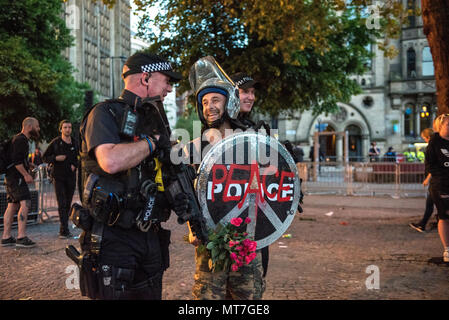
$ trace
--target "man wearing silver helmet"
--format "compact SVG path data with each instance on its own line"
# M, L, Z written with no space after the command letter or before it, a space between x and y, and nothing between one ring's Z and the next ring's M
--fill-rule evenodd
M238 92L235 87L220 74L214 74L215 68L205 68L204 64L214 65L215 61L210 56L199 60L192 68L190 74L190 81L195 93L197 111L202 124L203 139L198 138L190 142L187 149L192 162L194 153L198 154L202 150L208 150L208 146L215 144L225 137L226 129L237 129L244 130L248 128L240 122L237 118L240 107ZM248 299L260 299L263 291L262 277L255 278L256 270L261 270L261 259L255 259L248 265L243 266L238 272L224 271L211 271L209 267L210 254L208 250L201 250L197 239L190 234L189 241L196 246L195 255L196 267L192 292L195 300ZM202 156L207 153L203 151Z

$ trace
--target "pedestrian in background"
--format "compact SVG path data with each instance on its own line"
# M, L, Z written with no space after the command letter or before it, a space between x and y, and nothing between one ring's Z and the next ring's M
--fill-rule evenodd
M387 162L396 162L396 152L395 152L393 147L389 147L387 152L384 155L384 161Z
M368 154L370 159L370 162L375 162L379 161L380 151L380 147L379 149L376 145L376 142L372 141L374 142L371 142L371 147Z
M68 120L62 120L59 125L60 136L52 140L43 156L45 162L53 166L52 175L55 192L58 205L58 210L60 221L60 225L59 238L68 238L72 237L68 227L68 220L71 204L75 189L76 181L76 170L78 166L78 153L79 149L71 135L72 131L72 123Z
M449 262L449 175L449 114L442 114L435 119L434 126L435 134L430 140L426 150L425 158L426 172L431 174L430 184L429 187L432 198L437 209L439 221L438 222L438 232L444 248L443 257L443 262Z
M430 191L428 190L426 198L425 212L421 220L417 223L410 223L409 226L419 232L424 232L428 221L432 215L434 207L434 203L430 194ZM429 128L426 128L421 132L421 136L424 141L428 144L434 133L433 129ZM426 187L430 184L431 174L425 170L425 178L423 182L423 186Z
M8 205L3 217L4 227L1 243L2 246L12 246L29 248L33 247L37 244L26 236L26 226L29 209L31 205L31 196L28 184L35 182L30 173L30 165L28 160L29 148L29 139L38 140L40 129L38 120L32 117L28 117L23 120L21 132L16 135L12 138L11 143L8 150L13 166L7 169L5 176L5 181ZM16 213L17 213L18 233L17 240L11 234L11 227Z

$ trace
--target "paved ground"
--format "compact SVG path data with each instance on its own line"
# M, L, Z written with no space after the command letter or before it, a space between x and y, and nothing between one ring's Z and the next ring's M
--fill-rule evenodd
M435 228L425 233L419 233L408 227L408 222L420 219L424 209L424 199L406 199L324 196L308 196L305 200L303 215L297 216L286 234L291 234L291 238L281 238L270 246L270 262L264 299L375 299L447 299L449 295L449 270L447 265L442 263L442 246ZM0 299L83 299L78 290L72 289L73 265L65 255L64 248L68 243L77 244L77 240L61 240L57 238L58 220L51 222L29 226L29 236L39 244L33 249L0 248ZM172 231L171 268L165 273L163 299L191 299L191 289L194 271L193 248L182 240L187 228L179 225L172 219L166 224ZM377 290L375 275L380 275ZM367 289L366 280L369 284L374 289Z

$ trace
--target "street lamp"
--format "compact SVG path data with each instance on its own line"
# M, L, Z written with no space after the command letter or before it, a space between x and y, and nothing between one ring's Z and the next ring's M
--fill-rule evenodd
M111 59L111 68L110 68L112 84L112 98L115 98L115 79L114 64L114 60L116 59L120 59L122 62L127 59L126 58L125 56L102 56L99 58L104 59Z

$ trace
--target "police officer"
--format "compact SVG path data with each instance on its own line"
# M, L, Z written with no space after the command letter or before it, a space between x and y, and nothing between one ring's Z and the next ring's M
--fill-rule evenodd
M106 101L95 106L85 117L80 127L81 139L82 200L84 206L89 208L89 213L94 219L91 229L86 231L81 242L83 251L92 255L98 269L94 276L87 274L82 278L97 280L99 284L87 284L93 294L88 294L90 298L105 299L151 299L160 300L162 291L162 274L168 266L168 250L170 231L162 229L160 222L167 221L171 209L178 209L168 207L164 193L153 188L155 178L157 157L166 162L171 143L151 127L153 119L148 118L147 108L162 108L162 103L167 94L171 92L173 83L181 80L181 75L173 70L169 62L157 55L150 53L138 52L128 58L123 68L124 91L118 99ZM143 229L137 225L143 215L152 217Z
M239 72L232 75L231 74L231 78L239 89L240 105L240 110L238 118L247 128L255 128L256 124L250 117L251 112L254 105L255 99L256 90L260 89L260 84L255 80L244 72Z
M240 106L240 111L238 119L246 126L249 128L257 128L255 122L251 120L250 115L254 105L256 97L256 90L260 89L260 84L250 76L243 72L239 72L231 75L231 78L239 88ZM268 245L260 250L257 250L257 256L253 262L254 268L242 268L243 277L251 277L255 279L255 283L259 285L254 287L254 299L261 299L265 290L266 284L265 278L268 268L269 252Z
M72 237L68 225L69 212L76 184L76 170L78 166L78 146L71 136L72 130L72 123L68 120L62 120L59 125L60 136L53 139L47 148L43 156L45 162L49 163L52 167L52 175L56 197L58 205L58 210L60 221L60 225L59 238L68 238Z
M238 87L239 88L240 106L240 112L238 118L239 121L244 124L247 128L258 129L262 127L269 132L270 128L265 122L261 121L256 124L250 117L256 98L256 90L260 90L260 83L244 72L239 72L231 75L231 78ZM268 269L269 253L269 247L267 246L257 251L257 255L253 265L258 267L251 269L243 269L242 272L251 272L252 274L247 274L243 277L253 277L259 286L254 288L254 299L261 299L264 292L266 283L265 278ZM301 162L302 160L300 155L294 152L295 151L289 141L286 141L285 145L296 163ZM300 213L303 209L299 206ZM301 203L302 201L302 194L301 196Z

